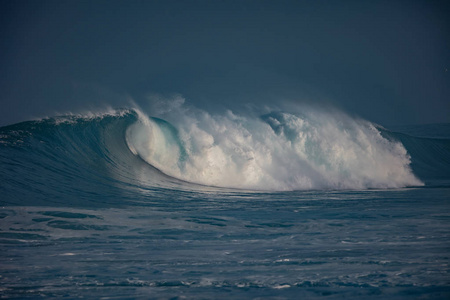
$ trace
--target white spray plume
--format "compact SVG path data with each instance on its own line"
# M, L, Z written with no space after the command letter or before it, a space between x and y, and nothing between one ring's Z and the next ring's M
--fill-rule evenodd
M207 112L184 104L183 97L177 97L163 106L158 112L158 116L171 123L148 117L139 111L139 121L128 129L127 138L130 149L137 155L166 174L187 181L212 186L265 190L340 189L394 188L423 185L413 174L410 167L410 158L402 144L385 138L372 123L330 109L324 110L309 108L302 108L301 113L272 112L259 117L242 115L229 111L219 115L213 115Z

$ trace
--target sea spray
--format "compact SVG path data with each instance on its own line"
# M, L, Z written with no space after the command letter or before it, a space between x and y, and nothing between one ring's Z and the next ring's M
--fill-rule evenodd
M392 188L424 185L421 181L415 177L410 167L410 156L400 142L383 137L375 125L367 121L349 116L337 111L302 108L301 113L278 111L271 111L262 115L236 113L229 110L221 114L215 114L190 106L184 105L182 100L177 102L168 109L162 110L157 117L163 117L167 122L152 118L138 109L139 120L127 130L127 142L131 151L166 174L185 181L211 186L263 190L341 189Z

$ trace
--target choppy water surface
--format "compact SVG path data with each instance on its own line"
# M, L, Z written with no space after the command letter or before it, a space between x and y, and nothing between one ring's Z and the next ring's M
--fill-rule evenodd
M4 207L1 211L0 249L1 253L1 293L6 297L71 296L126 298L131 297L154 298L186 297L191 298L238 298L277 297L294 298L298 296L335 298L372 297L406 298L424 296L435 299L445 299L450 295L449 280L450 220L448 188L422 188L388 191L336 192L292 192L273 194L211 194L185 193L176 197L119 208L85 209L57 207Z

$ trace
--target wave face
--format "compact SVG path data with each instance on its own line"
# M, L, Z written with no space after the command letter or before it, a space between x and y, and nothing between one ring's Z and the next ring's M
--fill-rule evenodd
M20 123L0 128L0 165L2 166L0 191L6 204L52 205L57 204L86 205L86 201L99 204L103 199L111 204L120 204L130 199L135 199L136 190L146 192L162 187L176 188L181 184L176 180L165 176L130 152L125 140L126 129L138 120L136 112L129 110L119 110L101 114L73 115Z
M421 131L425 128L432 127L432 131L428 131L421 133L425 136L427 135L432 136L436 135L436 132L442 131L439 138L417 137L402 133L388 131L384 129L381 129L381 133L389 139L401 142L407 150L411 157L411 166L417 176L422 179L427 185L448 184L450 177L450 135L444 131L448 132L449 124L436 125L434 126L420 126Z
M376 188L396 188L421 185L429 178L448 178L450 148L448 140L417 138L384 130L367 121L353 118L338 112L307 110L297 113L274 111L259 115L238 115L229 111L221 115L213 115L201 110L181 106L151 118L138 109L120 110L98 115L59 117L21 123L0 128L0 156L2 168L0 191L10 199L16 198L51 199L66 201L69 194L78 199L90 199L94 195L110 199L115 196L126 197L127 193L160 189L202 189L206 186L258 190L361 189Z

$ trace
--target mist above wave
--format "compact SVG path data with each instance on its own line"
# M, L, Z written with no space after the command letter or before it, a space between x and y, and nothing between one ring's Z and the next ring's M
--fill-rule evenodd
M400 142L389 140L382 136L374 124L364 120L352 117L336 110L305 108L297 108L295 112L267 110L264 114L238 113L229 110L221 114L215 114L184 104L184 99L178 98L163 109L154 112L159 118L150 117L141 111L137 110L139 117L137 122L129 127L126 135L128 146L133 153L168 175L186 181L211 186L264 190L342 189L391 188L424 185L413 174L410 167L411 160L406 150Z

